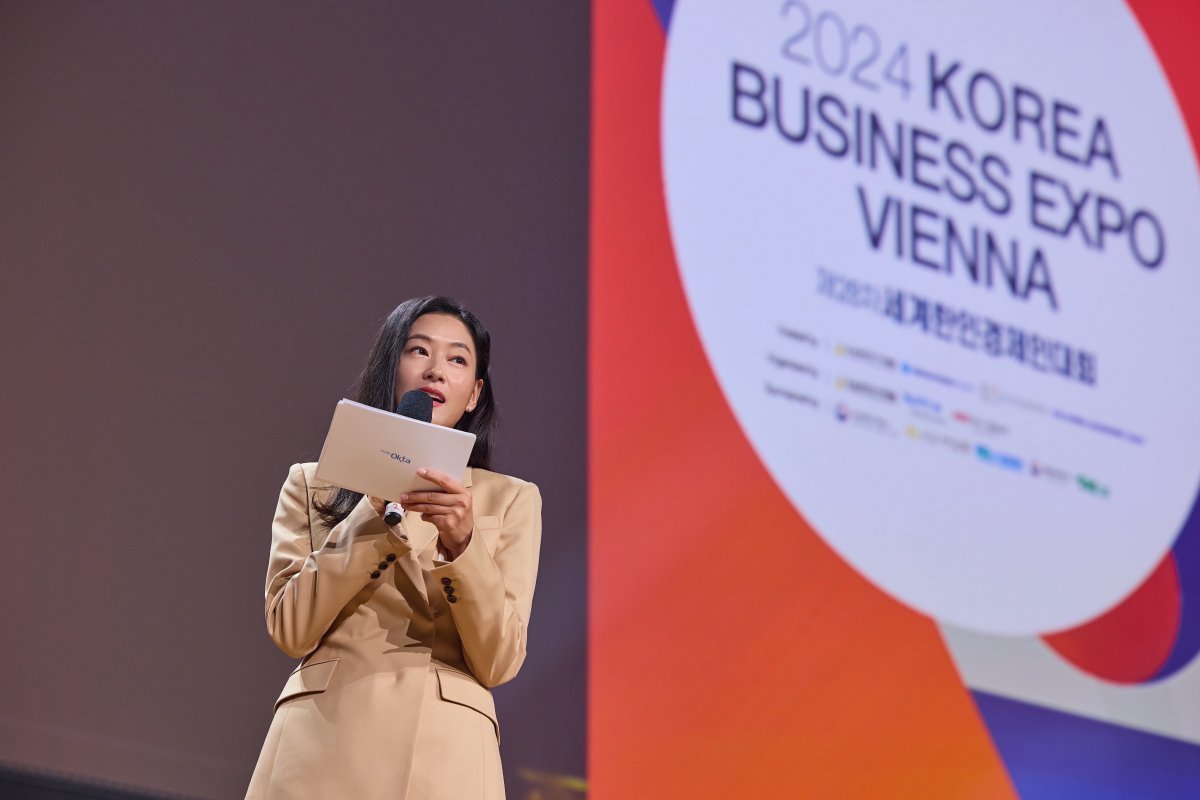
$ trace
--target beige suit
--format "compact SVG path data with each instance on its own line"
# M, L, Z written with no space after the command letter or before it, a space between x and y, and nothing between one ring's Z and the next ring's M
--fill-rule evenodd
M514 678L526 655L526 634L539 556L541 499L536 485L488 471L468 469L463 481L473 495L474 533L465 551L449 564L437 558L437 529L410 513L402 525L390 529L364 499L332 530L326 529L311 507L312 493L328 489L313 485L315 464L294 465L281 493L274 523L266 593L266 619L271 638L285 653L303 659L284 686L246 797L370 800L374 798L452 799L504 797L498 747L499 729L489 688Z

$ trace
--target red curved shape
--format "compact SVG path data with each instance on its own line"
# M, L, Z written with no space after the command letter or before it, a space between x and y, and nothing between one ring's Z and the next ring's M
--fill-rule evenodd
M1151 575L1127 598L1105 614L1075 628L1041 638L1059 654L1080 669L1102 679L1121 684L1135 684L1149 680L1158 672L1170 654L1176 639L1181 618L1182 604L1179 578L1174 556L1169 553Z
M1196 70L1195 32L1200 24L1200 4L1178 2L1174 0L1129 0L1129 5L1151 44L1169 82L1190 132L1195 152L1200 159L1200 71Z

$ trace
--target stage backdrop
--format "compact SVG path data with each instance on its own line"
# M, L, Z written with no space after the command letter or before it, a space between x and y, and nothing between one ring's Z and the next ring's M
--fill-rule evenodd
M1054 3L597 0L594 6L590 434L590 776L595 797L1175 798L1200 794L1200 426L1194 300L1200 293L1199 62L1189 41L1200 20L1193 4L1152 0Z
M335 403L350 389L382 318L407 296L455 294L484 319L493 333L493 376L502 422L498 468L538 483L545 501L542 559L524 671L497 693L510 798L577 784L584 771L585 402L588 8L558 0L471 3L57 2L0 1L0 408L0 488L5 524L0 573L0 797L13 797L6 773L19 771L138 791L224 800L244 793L281 687L295 663L271 645L262 616L271 517L290 463L317 458Z

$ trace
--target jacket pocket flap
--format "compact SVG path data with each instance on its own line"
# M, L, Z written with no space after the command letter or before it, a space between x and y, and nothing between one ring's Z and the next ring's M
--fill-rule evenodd
M454 671L438 669L437 673L440 695L442 700L470 707L485 716L492 722L499 742L499 727L493 698L490 692L470 677Z
M339 659L335 659L303 664L290 675L280 695L275 704L276 708L284 702L299 696L323 692L327 687Z

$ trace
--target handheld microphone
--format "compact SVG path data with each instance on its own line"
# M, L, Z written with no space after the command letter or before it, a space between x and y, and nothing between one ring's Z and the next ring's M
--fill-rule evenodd
M411 390L403 394L394 413L424 422L432 422L433 399L423 391L417 390ZM384 518L385 524L392 527L398 524L403 520L404 510L400 503L389 502L386 507Z

